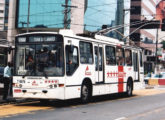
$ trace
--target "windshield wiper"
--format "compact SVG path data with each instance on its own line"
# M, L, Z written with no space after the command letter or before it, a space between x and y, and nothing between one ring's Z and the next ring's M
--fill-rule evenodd
M27 76L27 72L26 74L21 77L24 78Z

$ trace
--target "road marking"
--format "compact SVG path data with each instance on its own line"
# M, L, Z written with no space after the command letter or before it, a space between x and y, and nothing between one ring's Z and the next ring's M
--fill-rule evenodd
M116 119L114 120L125 120L127 118L125 117L121 117Z

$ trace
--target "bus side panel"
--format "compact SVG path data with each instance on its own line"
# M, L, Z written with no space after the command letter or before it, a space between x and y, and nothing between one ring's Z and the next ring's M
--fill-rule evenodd
M117 77L118 70L118 66L114 66L106 65L105 68L105 83L110 84L110 93L117 93L118 91L118 75Z
M94 74L95 76L94 72L91 71L94 71L94 66L92 65L81 65L81 63L75 72L72 76L67 76L66 78L66 82L65 97L66 99L79 98L81 94L81 86L83 82L83 80L92 80L90 81L93 83L91 84L94 84L94 82L95 81L91 81L95 79L94 78Z
M65 99L79 98L80 98L81 90L81 86L67 86L65 89Z
M116 93L118 92L118 84L101 84L99 85L93 85L93 93L94 97L96 95L102 95Z
M124 87L124 91L126 92L127 84L128 79L131 78L132 78L133 82L135 77L134 76L133 66L126 66L125 65L124 70L126 74L124 80L125 84L126 83Z
M94 84L94 81L95 75L93 71L95 70L95 68L94 64L83 64L79 63L79 66L78 67L73 74L68 76L69 75L66 75L66 79L65 86L66 86L65 91L65 99L79 98L81 95L81 86L83 82L86 78L89 80L91 80L92 84ZM78 51L80 52L79 50L79 40L71 38L65 38L65 44L68 44L69 46L68 41L71 40L72 40L72 45L78 47ZM79 58L79 62L80 61L80 57ZM79 56L81 55L80 54L79 52Z

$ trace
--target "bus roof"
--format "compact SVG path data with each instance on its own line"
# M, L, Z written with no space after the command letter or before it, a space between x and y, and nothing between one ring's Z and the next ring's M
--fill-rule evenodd
M100 42L109 44L114 45L116 45L123 46L127 48L142 49L136 46L125 45L124 42L120 41L117 39L104 36L100 35L95 35L94 38L84 37L75 35L72 30L64 29L63 29L58 32L34 32L24 33L16 35L16 37L21 36L35 34L60 34L64 36L64 37L68 37L80 39L87 41L96 42Z

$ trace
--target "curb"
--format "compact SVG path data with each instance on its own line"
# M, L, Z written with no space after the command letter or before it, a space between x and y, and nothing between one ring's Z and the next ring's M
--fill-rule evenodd
M156 87L154 86L146 86L145 89L154 89Z
M13 104L22 103L28 101L25 99L20 99L10 98L6 100L2 100L1 98L0 103L0 107L2 105Z

